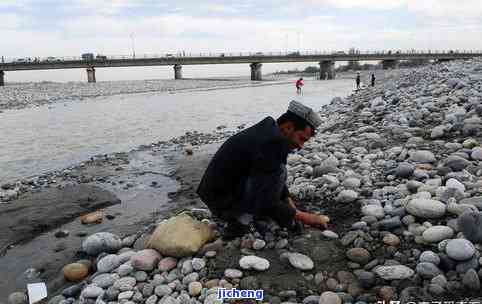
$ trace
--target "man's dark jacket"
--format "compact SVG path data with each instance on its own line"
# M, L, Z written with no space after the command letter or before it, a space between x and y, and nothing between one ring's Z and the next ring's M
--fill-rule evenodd
M286 176L285 166L289 150L287 139L283 137L274 119L269 116L255 125L233 136L226 141L215 154L206 170L198 188L197 193L215 215L229 219L246 212L256 215L266 215L270 216L284 226L282 222L289 226L294 216L295 210L288 206L286 202L288 191L285 184ZM251 186L246 193L246 187L248 179Z

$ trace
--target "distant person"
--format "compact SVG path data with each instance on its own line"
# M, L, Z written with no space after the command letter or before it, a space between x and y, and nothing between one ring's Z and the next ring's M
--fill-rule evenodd
M357 72L356 81L356 89L358 90L360 89L360 85L361 81L360 72Z
M296 84L297 94L301 94L301 88L304 84L303 82L303 78L299 78L296 82Z
M372 73L371 76L371 86L374 87L375 85L375 81L376 79L374 73Z

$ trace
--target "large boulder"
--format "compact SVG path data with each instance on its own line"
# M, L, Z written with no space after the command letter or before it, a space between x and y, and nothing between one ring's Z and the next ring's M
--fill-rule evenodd
M194 255L201 247L212 239L214 235L212 229L206 224L195 220L186 214L182 214L161 222L157 227L147 242L145 247L157 250L157 251L166 256L181 257Z

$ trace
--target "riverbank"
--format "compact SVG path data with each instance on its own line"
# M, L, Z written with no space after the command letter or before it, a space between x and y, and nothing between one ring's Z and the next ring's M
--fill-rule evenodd
M482 60L452 62L405 71L377 86L360 91L346 98L336 98L320 111L325 124L303 150L288 159L288 186L302 209L329 215L331 219L330 231L320 231L307 228L302 234L292 235L270 224L267 234L246 235L243 239L224 243L217 241L207 246L216 252L215 257L203 250L194 257L174 260L174 268L162 273L156 265L153 270L134 269L129 261L108 271L106 285L101 284L98 273L93 275L83 284L78 285L77 293L70 293L73 289L66 290L51 303L72 303L81 292L85 302L94 302L100 296L105 301L121 301L175 303L216 303L212 295L218 287L263 288L266 303L372 303L378 300L408 302L412 301L465 300L479 301L481 233L479 224L482 187L481 173L482 113L480 106L482 98ZM206 151L194 149L194 156L184 155L177 171L182 188L171 196L173 206L180 202L191 202L190 208L201 206L194 193L199 177L216 147L215 143ZM262 271L239 269L241 255L254 255L269 261L269 269ZM139 242L131 243L123 238L123 254L141 249L150 229L139 235ZM221 229L220 224L205 210L195 214L209 220L215 229ZM122 291L113 281L134 282ZM96 266L107 256L90 257ZM471 217L460 216L467 210ZM198 293L192 289L200 286Z

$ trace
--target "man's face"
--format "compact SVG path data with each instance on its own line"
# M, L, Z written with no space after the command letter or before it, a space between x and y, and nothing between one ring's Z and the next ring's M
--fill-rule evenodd
M304 143L310 139L312 135L312 131L311 127L307 126L304 130L294 130L294 128L291 129L291 132L288 132L288 134L286 134L287 137L290 142L289 147L291 150L300 149L303 147Z

